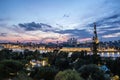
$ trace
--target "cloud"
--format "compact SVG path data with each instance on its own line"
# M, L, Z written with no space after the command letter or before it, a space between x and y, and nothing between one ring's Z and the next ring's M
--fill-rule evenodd
M78 41L83 42L87 41L91 41L93 39L91 38L81 38L83 39L78 39Z
M7 33L0 33L1 38L2 37L6 37L7 35Z
M67 28L65 28L63 27L67 26L62 24L57 24L54 26L48 25L50 24L40 23L32 22L30 23L19 23L18 25L14 25L13 31L14 30L19 33L25 35L23 36L32 37L29 39L33 39L47 41L47 42L52 41L61 40L64 41L65 39L63 40L62 37L59 39L58 35L64 35L64 37L67 39L66 37L68 37L68 36L65 37L65 35L66 34L70 36L69 37L74 37L75 37L82 40L79 41L90 40L93 35L93 25L92 21L90 24L83 25L79 25L79 27ZM109 16L98 19L95 21L97 25L98 37L101 38L101 37L103 38L107 38L111 37L111 34L115 34L119 32L120 30L120 24L119 19L120 21L120 15L116 14L111 15L113 16ZM56 29L56 26L60 26L58 27ZM69 26L71 25L70 23ZM18 37L20 36L15 36ZM74 26L73 24L72 26ZM77 25L78 27L78 24ZM63 28L63 29L60 28Z
M33 31L37 30L46 31L51 31L52 30L52 26L48 25L49 24L40 23L30 22L32 23L27 23L21 24L23 23L18 24L19 27L23 28L27 31Z
M101 36L104 38L109 38L116 37L120 37L120 32L117 33L105 35Z
M39 23L31 22L33 23L31 23L18 24L19 26L18 28L17 26L15 27L19 30L21 29L18 29L19 27L25 30L26 31L39 31L37 30L44 32L51 32L61 34L68 34L72 36L74 36L80 38L84 38L92 36L91 35L87 30L83 29L82 30L76 29L69 29L63 30L59 29L47 24ZM57 25L58 25L58 24L57 23ZM22 31L23 31L23 30L22 29ZM85 34L85 35L84 36L84 34Z
M120 17L120 15L119 14L115 14L106 18L103 19L105 20L115 19L119 17Z
M32 37L36 37L35 36L39 39L36 40L40 39L43 43L43 41L51 42L49 41L58 41L56 40L61 41L65 41L66 38L66 40L70 37L83 38L87 38L92 36L87 30L83 29L82 30L76 29L70 29L62 30L57 28L57 29L54 27L50 25L46 24L44 26L39 23L32 22L32 23L17 24L20 26L13 26L16 28L14 30L18 31L18 33L22 33ZM62 39L63 38L65 39Z
M5 23L0 23L0 27L6 27L8 25Z
M92 36L89 32L84 29L83 30L75 29L67 29L69 30L66 30L54 31L61 34L70 34L72 38L73 35L73 37L82 38L91 37Z
M70 16L68 14L64 14L63 16L64 18L68 18Z
M11 20L11 18L0 18L0 22L2 22Z
M58 40L58 38L52 37L45 37L47 38L43 38L42 37L41 42L54 42Z
M99 19L95 21L96 25L97 25L97 30L99 37L105 38L116 37L116 33L118 33L120 32L120 15L116 13L112 13L114 14L108 16L104 16L104 17ZM87 25L86 26L86 30L88 27L93 28L94 24L93 25L94 22L91 23ZM87 30L91 32L91 30L94 30L92 29L90 30ZM110 34L115 34L115 36L114 36ZM117 35L118 35L119 34L117 34Z
M112 26L113 25L120 24L120 15L118 14L113 14L110 16L106 16L102 18L95 21L95 22L98 28L99 27L106 26L107 25ZM93 24L94 22L91 23L86 26L93 27Z
M6 19L0 18L0 21L4 21Z

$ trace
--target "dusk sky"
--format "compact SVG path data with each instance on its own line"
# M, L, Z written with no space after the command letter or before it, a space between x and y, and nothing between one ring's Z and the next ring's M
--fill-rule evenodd
M0 0L0 41L20 41L25 42L23 41L43 42L50 42L63 41L67 41L68 38L74 37L78 39L78 41L88 41L92 39L93 33L93 23L95 22L97 26L97 28L99 40L103 41L118 40L120 39L120 0Z

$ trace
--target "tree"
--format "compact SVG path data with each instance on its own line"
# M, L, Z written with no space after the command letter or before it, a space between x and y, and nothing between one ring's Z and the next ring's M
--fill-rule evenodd
M11 57L12 50L6 49L4 49L0 51L0 61L6 59L10 59Z
M116 73L119 77L120 75L120 66L119 68L120 64L120 58L116 58L115 60L110 59L106 60L106 64L113 74L116 75Z
M20 72L17 76L12 79L13 80L32 80L32 78L28 77L27 74L23 73L25 72Z
M68 52L60 51L61 52L57 55L62 58L67 58L68 56Z
M4 60L0 62L0 79L8 78L9 77L18 75L17 74L17 72L23 69L23 64L21 62L13 60Z
M59 70L64 70L70 68L69 64L69 60L66 58L58 58L60 57L56 58L55 62L55 66L59 68Z
M58 71L58 69L55 69L57 68L50 66L52 67L44 66L46 67L35 68L33 72L32 72L30 76L34 79L38 80L42 79L47 80L54 80L54 78Z
M66 71L61 71L55 76L55 80L83 80L79 75L79 73L75 71L71 70L64 70Z
M86 79L99 80L106 80L104 76L104 75L103 71L99 69L97 65L93 64L88 64L90 65L86 65L82 66L79 70L80 75L81 73L81 77L82 77L86 80Z
M75 69L78 70L80 67L89 63L89 60L85 59L78 59L78 61L73 64Z
M71 56L72 61L74 61L81 56L81 52L73 52Z
M33 53L34 59L37 59L35 60L39 59L40 52L37 50L36 49Z
M57 53L53 52L47 52L46 54L48 58L48 62L50 65L54 65L55 64L55 60L57 55Z
M28 51L30 50L26 49L24 51L24 56L25 60L28 56L33 56L33 51Z

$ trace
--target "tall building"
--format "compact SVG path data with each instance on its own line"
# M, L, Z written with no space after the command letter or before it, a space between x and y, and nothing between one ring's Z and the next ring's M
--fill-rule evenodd
M68 44L71 45L76 46L77 44L77 39L75 38L71 38L67 40Z

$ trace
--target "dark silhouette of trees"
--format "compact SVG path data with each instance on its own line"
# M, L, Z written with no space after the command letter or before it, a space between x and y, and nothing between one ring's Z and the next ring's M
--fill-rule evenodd
M90 64L90 61L89 60L81 59L82 58L78 59L78 61L73 64L73 68L77 70L84 65Z
M82 77L86 80L106 80L104 76L104 75L103 71L99 69L97 65L93 64L88 64L90 65L85 65L80 68L79 71L79 72L81 76Z
M57 53L52 52L48 52L47 54L46 52L46 56L48 59L48 63L51 65L55 65L55 60L57 56Z
M6 59L11 59L11 56L12 50L6 49L4 49L0 51L0 61Z
M55 66L60 70L64 70L70 68L69 64L69 60L66 58L56 58L55 62Z
M78 58L80 58L81 54L80 52L73 52L71 56L71 60L72 62L76 60Z
M0 62L0 77L1 79L8 78L12 76L16 76L18 74L16 73L23 69L23 64L21 62L14 60L4 60Z
M113 74L114 75L119 75L120 77L120 67L119 69L120 63L120 57L118 58L114 59L116 60L110 59L105 60L106 64Z
M75 71L71 70L64 70L66 71L61 71L55 76L55 80L83 80L79 75L79 73Z
M18 72L20 73L11 80L34 80L32 78L28 77L28 75L27 74L23 72Z
M58 71L58 69L56 69L56 68L51 66L51 67L46 66L44 67L37 68L33 69L36 70L31 73L31 77L36 80L44 79L45 80L54 80L54 78Z
M85 79L94 80L109 80L109 76L108 79L104 76L107 76L104 74L108 74L111 72L114 75L119 75L120 77L120 67L119 69L120 62L120 58L113 59L111 58L101 58L100 55L87 55L87 52L85 51L77 52L73 52L71 56L68 56L69 53L67 52L62 52L58 50L52 51L54 52L49 52L41 54L40 53L38 50L32 51L31 51L27 49L23 52L13 52L12 50L6 49L4 49L0 51L0 80L7 78L12 78L15 80L21 80L22 78L26 79L31 80L31 78L35 79L36 80L44 79L45 80L54 80L54 78L57 80L60 80L65 78L65 80L70 80L77 79L73 74L73 73L76 74L76 73L78 74L76 71L78 71L79 72L79 77L81 77ZM32 67L32 63L31 65L30 62L31 60L35 60L40 62L41 61L45 60L48 63L47 66L42 66ZM110 72L105 72L101 71L96 64L101 64L103 63L106 62L106 66L110 69ZM30 73L30 77L26 74ZM28 68L29 66L30 68L30 70L27 70ZM74 69L69 71L69 70L67 69L72 69ZM19 72L22 71L23 73L23 74ZM59 75L56 73L60 72ZM57 77L55 78L56 74L57 74ZM67 77L62 77L63 75ZM61 78L61 79L59 78L60 76ZM27 67L26 64L27 66L28 64L28 67ZM68 74L66 73L69 72ZM70 77L73 76L75 77ZM71 78L66 78L69 77ZM41 63L42 65L42 62Z

